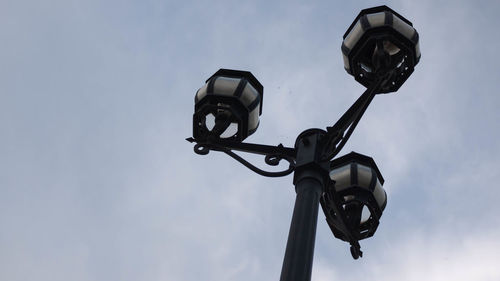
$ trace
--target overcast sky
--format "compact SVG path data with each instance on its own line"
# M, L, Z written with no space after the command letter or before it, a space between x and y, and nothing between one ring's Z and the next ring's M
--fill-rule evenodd
M263 112L259 129L246 141L292 147L296 136L306 128L331 126L365 89L344 71L340 48L344 32L361 9L386 4L413 22L420 35L422 58L412 75L396 94L377 96L340 155L353 151L373 156L386 180L388 204L375 237L361 241L364 257L353 261L347 243L334 238L320 210L312 280L415 280L500 281L500 214L499 198L500 156L499 35L499 1L198 1L146 0L140 1L52 0L48 1L0 0L0 280L46 281L69 280L124 281L279 280L295 195L291 176L276 179L260 177L226 156L215 151L206 156L196 155L185 138L190 136L195 91L219 68L250 70L264 86ZM263 158L249 157L263 167Z

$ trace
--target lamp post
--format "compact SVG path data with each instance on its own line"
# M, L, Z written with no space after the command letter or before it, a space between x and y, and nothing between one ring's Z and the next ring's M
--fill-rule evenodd
M347 141L375 95L397 91L412 73L420 58L419 37L411 22L386 6L379 6L361 11L344 35L341 49L346 71L367 89L333 126L323 129L307 129L298 136L293 148L285 147L281 144L274 146L242 142L258 128L263 102L263 86L250 72L237 70L221 69L209 78L204 86L197 91L195 98L195 111L193 117L193 137L186 139L195 144L194 150L197 154L206 155L212 150L225 153L260 175L271 177L280 177L294 173L293 182L297 193L281 274L280 281L310 280L311 276L318 211L320 204L334 236L349 243L352 256L356 259L362 256L359 241L374 235L387 202L387 196L382 186L384 180L373 158L353 152L335 159ZM256 167L233 151L247 152L264 155L266 165L277 166L282 159L289 163L287 170L275 172L266 171Z

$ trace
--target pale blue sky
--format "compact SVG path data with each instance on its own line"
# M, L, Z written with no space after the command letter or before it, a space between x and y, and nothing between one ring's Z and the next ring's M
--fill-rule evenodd
M63 0L44 1L4 0L0 2L0 271L0 280L121 280L240 280L278 280L295 196L291 176L278 179L262 178L216 151L204 157L192 153L192 145L183 140L191 135L194 93L219 67L249 70L264 84L264 106L259 130L247 141L292 146L297 135L306 128L330 126L365 89L344 71L340 47L344 32L361 9L386 4L412 21L420 34L422 57L413 74L397 94L377 96L341 154L354 151L373 156L386 180L388 204L375 237L362 241L363 259L353 261L346 243L334 239L320 211L312 280L428 280L499 281L500 231L498 179L500 175L498 68L498 34L500 1L311 1L99 1Z

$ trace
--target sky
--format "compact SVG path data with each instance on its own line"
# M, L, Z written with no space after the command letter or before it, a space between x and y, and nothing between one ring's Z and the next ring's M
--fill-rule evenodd
M496 1L234 1L188 1L1 0L0 13L0 280L107 280L173 280L279 280L295 196L291 176L276 178L260 177L225 155L214 151L205 156L196 155L185 138L190 137L195 93L219 67L251 71L264 86L264 103L259 129L247 142L293 146L296 136L305 129L331 126L365 89L344 71L340 48L343 34L361 9L385 4L412 21L419 33L422 57L414 72L396 94L376 96L340 155L353 151L372 156L384 176L388 203L375 236L360 242L365 256L353 261L346 243L335 239L319 211L312 280L419 280L500 281L500 214L498 181L500 170L498 71L500 42L498 36L500 2ZM249 155L249 159L265 168L262 158Z

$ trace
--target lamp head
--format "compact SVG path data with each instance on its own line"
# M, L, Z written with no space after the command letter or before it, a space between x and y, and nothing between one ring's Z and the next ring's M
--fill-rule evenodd
M386 6L380 6L362 10L343 36L342 48L344 63L344 67L349 74L353 75L358 82L367 87L373 84L377 79L382 78L382 82L378 90L379 93L388 93L397 91L400 87L408 78L414 70L415 65L419 62L421 56L419 44L419 37L418 33L410 21Z
M195 96L195 111L193 117L193 137L198 141L216 141L219 139L231 140L240 142L250 135L255 132L259 124L259 117L262 113L263 87L257 79L250 72L244 71L225 69L221 69L206 80L206 84L198 90Z
M384 180L373 158L353 152L348 154L332 161L330 175L333 184L325 191L320 201L328 223L335 237L351 243L351 245L356 244L360 240L373 236L379 224L379 221L387 202L387 196L385 191L382 187Z

